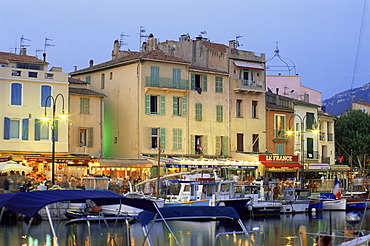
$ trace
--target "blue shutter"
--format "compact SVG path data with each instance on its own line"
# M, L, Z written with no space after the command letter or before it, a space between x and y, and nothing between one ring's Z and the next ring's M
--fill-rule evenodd
M12 83L11 88L11 105L22 105L21 98L22 100L22 85L18 83Z
M41 128L40 124L41 124L39 119L35 119L35 140L40 140L40 126Z
M58 141L58 134L59 126L58 128L59 123L58 125L58 120L55 120L55 131L54 129L55 136L54 134L55 139L53 140Z
M41 106L43 107L47 106L45 107L50 107L51 105L51 98L48 99L46 103L46 99L51 95L51 86L44 85L42 86L41 87Z
M29 124L29 120L30 119L26 118L22 120L22 140L28 140L28 136Z
M4 117L4 139L10 139L10 135L9 137L10 131L10 118L6 117Z

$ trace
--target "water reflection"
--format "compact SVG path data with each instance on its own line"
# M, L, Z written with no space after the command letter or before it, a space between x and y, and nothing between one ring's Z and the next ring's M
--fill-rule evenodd
M254 219L245 219L244 223L247 229L252 230L255 226L265 231L265 245L299 245L299 234L298 230L300 225L305 225L308 231L313 233L320 232L330 232L334 230L343 230L350 224L345 221L346 212L342 211L323 211L322 213L310 214L282 214L271 216L254 217ZM215 237L217 233L227 231L240 231L240 226L235 222L228 221L198 222L192 222L188 221L184 222L173 221L169 222L170 230L164 223L155 223L151 232L151 237L153 244L163 246L180 244L181 245L212 245ZM57 221L54 226L59 235L59 244L68 246L79 245L127 245L126 228L124 224L120 222L115 225L111 222L108 229L103 222L97 222L91 223L91 235L85 222L81 223L70 224L66 226L64 222ZM21 237L25 227L22 222L18 222L10 225L1 225L0 236L0 245L22 245ZM35 225L31 227L30 234L32 238L27 239L28 245L38 246L39 245L52 245L52 239L50 227L47 221L43 221L40 225ZM131 230L131 245L135 246L139 245L143 245L144 236L139 223L130 224ZM227 245L241 245L239 239L230 237ZM370 230L370 223L364 225L364 229ZM370 215L365 213L365 220L370 219ZM355 229L360 229L359 224L355 224ZM171 235L171 229L175 236Z

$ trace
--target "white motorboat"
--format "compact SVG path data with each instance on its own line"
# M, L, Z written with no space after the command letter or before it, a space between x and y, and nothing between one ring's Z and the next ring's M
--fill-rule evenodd
M309 208L310 200L309 201L310 190L306 189L286 188L284 192L282 203L281 213L303 213L308 212Z
M346 210L346 199L324 199L326 200L322 200L323 206L323 210Z

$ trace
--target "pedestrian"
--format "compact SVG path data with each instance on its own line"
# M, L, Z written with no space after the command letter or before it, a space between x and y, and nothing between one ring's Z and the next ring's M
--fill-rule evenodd
M9 193L10 191L9 192L10 183L8 179L7 178L6 176L3 182L4 189L4 193Z
M275 186L273 190L273 198L274 200L278 200L279 192L280 194L279 187L277 186Z

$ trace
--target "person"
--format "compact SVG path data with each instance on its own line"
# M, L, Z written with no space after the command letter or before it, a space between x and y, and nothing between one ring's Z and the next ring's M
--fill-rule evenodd
M319 246L332 246L332 240L331 236L325 235L326 236L321 236L316 238L316 245Z
M10 191L9 192L10 183L8 179L7 178L6 176L3 182L4 189L4 193L9 193Z
M273 190L273 198L274 200L278 200L279 192L280 194L279 187L277 186L275 186Z

